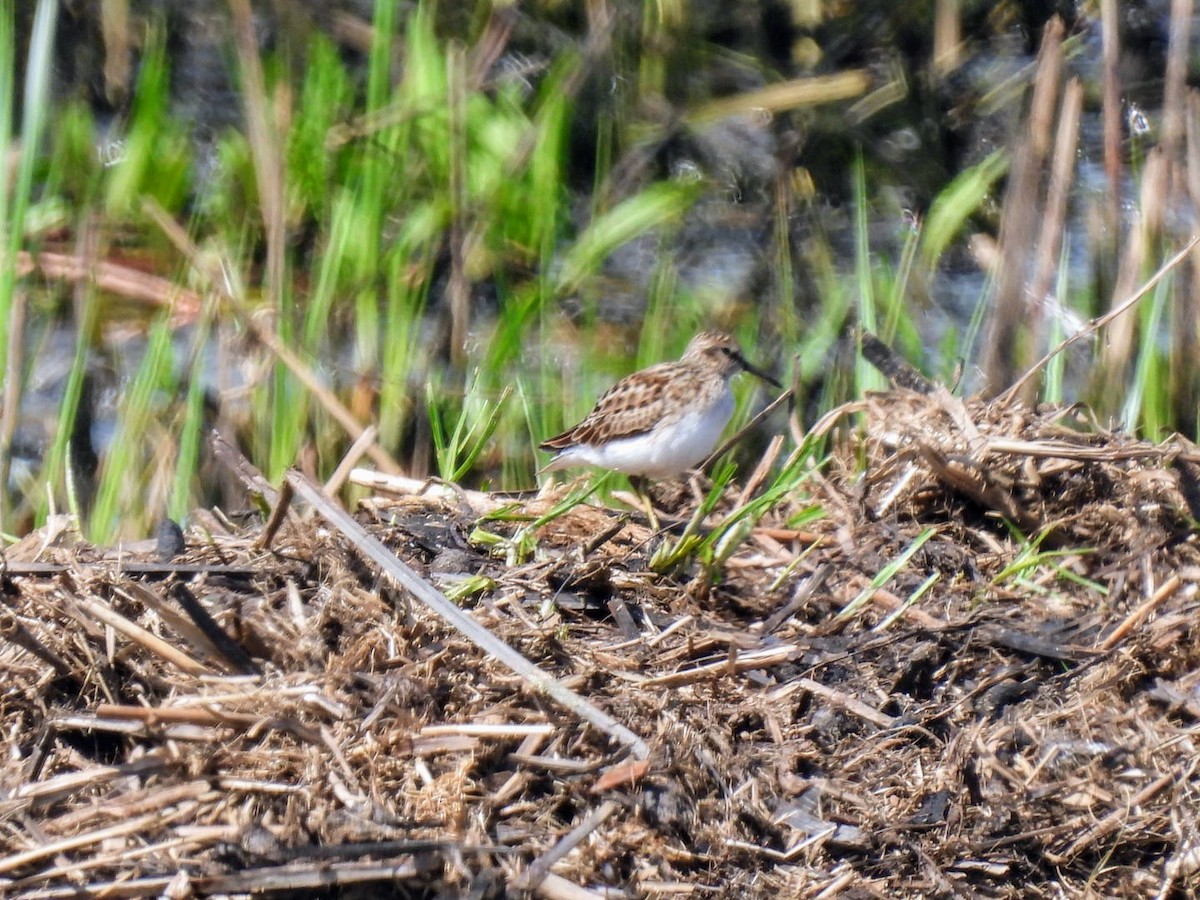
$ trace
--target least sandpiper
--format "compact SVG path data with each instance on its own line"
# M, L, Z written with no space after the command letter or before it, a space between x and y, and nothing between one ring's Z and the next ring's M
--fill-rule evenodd
M696 465L711 452L734 411L734 401L729 381L743 369L780 388L779 382L746 361L735 338L721 331L705 331L693 337L679 361L658 364L627 376L607 391L579 424L541 443L542 450L557 451L542 473L579 465L592 465L639 477L659 479L673 477Z

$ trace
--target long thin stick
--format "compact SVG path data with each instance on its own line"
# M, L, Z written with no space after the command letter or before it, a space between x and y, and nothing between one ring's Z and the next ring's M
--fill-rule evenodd
M299 497L308 503L363 554L414 596L485 652L580 717L627 747L637 759L649 758L650 748L639 736L579 694L575 693L509 646L492 632L477 622L397 557L325 494L321 487L299 472L292 469L286 477Z
M740 441L746 434L769 416L784 403L790 403L794 397L794 390L790 388L783 392L705 459L697 468L702 472L707 471L710 466Z

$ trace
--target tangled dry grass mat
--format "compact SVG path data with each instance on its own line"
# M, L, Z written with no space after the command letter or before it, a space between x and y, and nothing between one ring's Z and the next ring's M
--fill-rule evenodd
M487 522L491 546L470 539L482 516L508 500L453 490L369 501L350 524L296 502L271 530L198 514L183 555L166 564L86 546L48 528L9 548L0 606L3 745L0 825L0 891L10 896L57 897L240 894L443 896L653 897L665 894L753 897L1170 897L1194 892L1200 860L1196 526L1200 454L1183 440L1153 447L1081 424L1073 412L1036 413L898 391L864 400L869 424L789 497L771 507L717 572L692 565L666 577L648 569L658 538L615 511L584 505L530 532L528 522ZM523 671L442 617L422 598L455 593L466 619L527 661ZM373 537L429 584L399 588L366 545ZM534 516L556 497L527 501Z

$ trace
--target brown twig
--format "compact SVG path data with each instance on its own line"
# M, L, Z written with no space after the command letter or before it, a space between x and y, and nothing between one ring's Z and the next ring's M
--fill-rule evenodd
M140 722L150 726L181 724L215 727L231 727L241 731L256 731L268 728L287 732L314 745L325 745L319 730L290 717L275 717L221 710L210 707L148 707L113 704L98 704L95 714L97 720L113 719Z
M776 434L772 438L754 470L751 474L735 503L735 508L743 507L760 489L765 482L771 469L781 452L785 437L781 434Z
M1183 585L1183 581L1177 572L1169 577L1142 603L1128 614L1108 635L1098 646L1101 651L1111 650L1123 641Z
M49 841L29 850L12 854L0 859L0 874L19 869L31 863L73 850L136 833L147 825L160 818L160 813L156 812L149 815L119 822L118 824L55 841Z
M1118 829L1128 820L1133 811L1180 778L1176 771L1168 771L1130 798L1127 803L1121 804L1104 818L1084 830L1082 834L1060 853L1045 852L1046 859L1056 865L1062 865L1070 861L1091 844Z
M282 485L277 499L257 544L258 549L268 549L287 516L294 493L290 483L285 481Z
M78 596L72 598L72 603L78 607L78 612L68 606L68 611L75 613L80 618L86 618L79 613L85 613L86 617L112 628L143 648L184 672L195 675L212 673L212 668L196 660L189 655L126 618L98 600Z
M378 436L378 427L373 423L367 426L346 452L332 474L327 480L324 486L326 493L333 497L340 491L361 459L367 452Z
M209 445L214 455L239 482L251 497L262 504L264 510L277 502L278 492L265 477L245 456L238 448L217 431L210 431Z
M16 274L23 277L36 270L44 277L74 282L90 282L104 292L171 310L172 314L171 324L176 327L194 322L202 306L202 299L198 294L169 280L116 263L100 260L90 262L78 256L49 252L30 253L22 251L17 254Z
M606 801L595 809L578 825L530 865L528 869L516 880L514 887L519 891L533 891L550 875L550 868L577 846L609 818L619 807L615 801Z
M867 70L855 69L824 75L792 79L730 96L707 101L685 114L684 120L688 125L697 126L753 111L782 112L808 106L842 101L861 96L870 88L872 79Z
M780 664L793 658L802 648L794 644L782 644L762 649L749 651L739 654L733 662L727 659L697 666L684 670L646 679L642 683L647 687L674 687L721 678L744 672Z
M801 678L796 682L796 686L829 702L835 706L881 728L892 728L897 726L897 719L878 710L849 695L808 678Z
M894 350L870 331L862 330L859 339L862 356L887 378L892 385L924 394L931 394L937 386L927 378Z

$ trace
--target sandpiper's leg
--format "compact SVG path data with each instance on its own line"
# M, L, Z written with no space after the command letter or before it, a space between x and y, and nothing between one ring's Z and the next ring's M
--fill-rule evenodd
M687 485L692 494L692 498L697 508L704 502L704 482L708 480L702 469L694 469L687 472ZM711 481L708 486L711 487Z
M661 530L649 491L649 479L642 476L630 475L629 479L636 496L642 501L649 525L655 533Z

